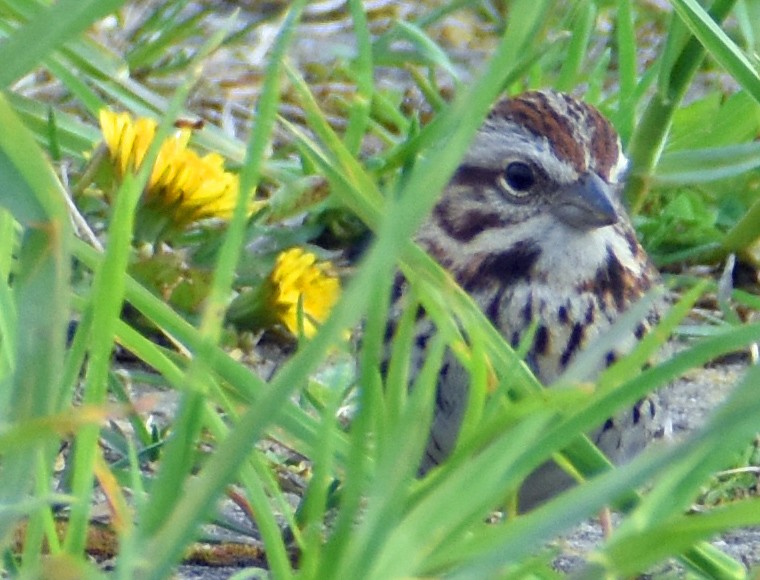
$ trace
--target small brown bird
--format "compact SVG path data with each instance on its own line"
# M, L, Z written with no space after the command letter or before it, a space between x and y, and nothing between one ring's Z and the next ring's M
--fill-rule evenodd
M640 244L620 199L621 179L627 163L616 131L596 109L563 93L538 90L500 101L492 109L455 174L417 238L419 243L455 277L506 339L515 347L535 320L538 328L525 361L543 384L550 387L588 343L605 331L660 279ZM440 373L434 423L421 471L426 470L445 459L455 444L467 398L467 375L450 356ZM661 413L653 396L614 416L589 436L614 462L623 462L642 449L657 429ZM546 463L528 478L520 492L520 510L527 510L572 484L572 479L553 463ZM611 344L605 360L607 366L629 350L659 318L656 305L623 342ZM435 328L423 318L418 327L416 360L424 357L424 346Z

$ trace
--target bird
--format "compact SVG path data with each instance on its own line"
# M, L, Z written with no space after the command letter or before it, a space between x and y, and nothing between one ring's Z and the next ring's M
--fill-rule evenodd
M621 196L628 163L613 125L596 108L563 92L539 90L501 99L491 109L432 212L416 234L416 240L473 299L493 325L514 348L532 327L536 330L524 361L543 385L550 388L585 347L604 332L651 289L662 284L660 276L638 240ZM468 375L450 355L439 372L433 422L419 473L424 474L447 458L456 444L468 393ZM663 411L655 393L624 409L587 435L615 463L624 463L645 447L661 427ZM573 484L573 479L550 460L526 478L519 492L519 511L528 511ZM662 305L656 302L623 340L610 345L596 374L628 352L659 321ZM418 320L412 363L420 366L435 325L423 315ZM406 293L403 279L393 289L399 301Z

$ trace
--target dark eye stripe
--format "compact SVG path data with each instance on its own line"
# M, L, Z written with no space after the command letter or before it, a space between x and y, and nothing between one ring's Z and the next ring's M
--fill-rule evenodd
M457 170L453 176L451 182L453 185L472 186L481 186L485 184L496 184L502 173L501 170L490 169L471 165L462 165Z

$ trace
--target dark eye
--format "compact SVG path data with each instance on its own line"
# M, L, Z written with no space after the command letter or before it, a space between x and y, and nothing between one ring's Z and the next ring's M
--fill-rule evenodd
M504 180L507 186L511 189L513 194L518 195L522 193L526 193L532 188L535 183L535 176L532 167L525 163L516 161L508 164L504 172Z

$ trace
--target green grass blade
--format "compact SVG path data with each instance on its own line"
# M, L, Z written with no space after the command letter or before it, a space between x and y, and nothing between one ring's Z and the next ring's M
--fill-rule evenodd
M650 179L664 147L665 140L672 122L672 118L699 66L704 59L705 49L696 38L686 39L681 28L672 24L664 53L660 56L659 77L659 89L651 98L632 136L627 152L631 163L630 175L626 183L625 196L629 203L634 214L640 211L644 203L650 187ZM716 0L711 7L710 13L715 22L722 22L733 7L737 0Z
M760 144L752 142L726 146L724 147L671 152L663 154L653 177L657 184L667 185L699 184L737 176L760 166Z
M47 160L29 132L14 113L5 97L0 96L0 121L5 129L0 134L0 204L10 211L25 230L17 254L13 285L14 320L5 327L10 331L15 326L15 335L3 336L2 348L7 350L4 356L12 358L13 375L3 377L3 388L8 394L3 397L8 404L0 410L0 423L11 424L40 417L55 411L60 397L66 328L69 309L68 283L70 272L70 251L72 234L60 184ZM21 501L30 491L34 476L35 464L27 459L32 455L12 447L4 449L0 477L0 503L11 505ZM0 519L0 537L6 537L15 518L2 515ZM55 438L40 443L39 452L47 454L53 450Z
M627 143L635 128L636 102L636 87L638 75L637 70L637 43L633 11L630 0L618 0L617 31L616 37L618 52L618 64L620 85L617 115L617 128L623 143Z
M346 147L355 155L359 153L363 137L369 124L370 114L374 91L374 81L373 76L374 70L371 37L364 8L359 0L352 0L349 4L356 37L357 53L353 69L357 84L357 92L350 106L345 138Z
M582 2L577 5L577 11L573 20L573 34L567 48L567 58L563 61L558 79L555 84L557 90L572 92L582 77L581 71L587 52L597 13L594 3L590 2Z
M78 36L96 20L107 15L122 5L123 0L60 0L45 10L36 11L35 16L21 27L0 46L0 62L6 63L0 72L0 86L6 87L36 66L44 57L67 41Z
M693 34L712 57L747 91L753 96L756 101L760 103L760 75L755 65L753 65L740 49L695 0L672 0L672 4L676 12Z

